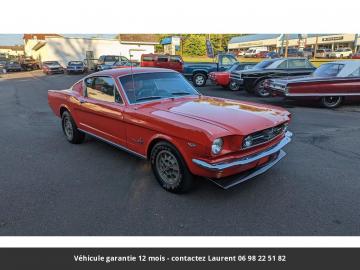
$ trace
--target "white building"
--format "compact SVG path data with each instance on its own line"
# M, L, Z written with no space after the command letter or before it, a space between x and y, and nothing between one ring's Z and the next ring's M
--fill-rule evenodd
M133 60L139 61L142 54L145 53L154 53L155 49L155 45L160 43L155 41L127 40L120 35L117 39L92 38L74 37L50 36L45 34L44 39L37 39L35 42L33 39L25 41L26 54L42 62L45 61L56 61L65 66L69 61L78 60L84 61L85 59L92 60L98 59L102 55L117 55L124 56L130 59L130 53L132 61ZM125 37L130 35L124 35Z
M16 45L14 46L0 46L0 58L4 58L19 57L24 55L24 48L25 47Z

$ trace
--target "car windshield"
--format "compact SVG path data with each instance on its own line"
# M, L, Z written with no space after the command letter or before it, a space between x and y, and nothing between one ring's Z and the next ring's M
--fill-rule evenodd
M70 64L68 65L81 65L84 63L80 61L72 61L68 63Z
M42 64L49 65L58 65L60 64L56 61L47 61Z
M265 60L259 63L252 67L255 69L263 69L267 67L276 61L278 60Z
M235 70L236 70L237 66L238 68L239 63L235 63L227 69L226 70L226 71L231 72Z
M341 71L344 66L344 64L330 63L328 64L324 64L322 65L314 71L313 76L322 77L331 77L335 76Z
M130 103L136 103L143 102L148 100L152 100L182 96L189 95L200 95L189 82L181 75L177 73L173 72L156 72L154 73L143 73L139 74L127 75L119 78L121 84L125 92Z
M337 49L336 52L342 52L346 50L344 49L340 48L342 49Z

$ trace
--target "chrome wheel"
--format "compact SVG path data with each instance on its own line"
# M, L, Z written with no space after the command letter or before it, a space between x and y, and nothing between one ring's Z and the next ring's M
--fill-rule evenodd
M323 97L321 101L322 101L323 106L329 108L334 108L340 105L343 99L342 97L336 96L326 96L328 97Z
M264 84L265 86L265 80L261 80L263 81L258 82L255 88L255 90L256 94L260 96L261 97L267 97L271 94L270 93L269 91L265 89Z
M63 123L64 129L65 134L68 140L72 140L73 138L73 127L71 121L72 120L68 117L64 117Z
M178 183L180 179L180 169L179 164L176 158L170 151L166 150L162 150L157 154L156 159L156 168L159 174L159 175L164 182L170 185L174 185Z
M240 86L236 83L237 82L231 81L229 85L229 89L233 91L235 91L239 90Z
M199 75L195 75L194 82L196 86L202 86L206 83L206 79L204 75L200 74Z

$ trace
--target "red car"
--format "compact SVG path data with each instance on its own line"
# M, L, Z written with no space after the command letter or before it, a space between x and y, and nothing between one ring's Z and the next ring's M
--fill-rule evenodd
M300 77L288 79L273 79L265 81L265 87L269 89L274 95L281 95L293 99L302 99L319 100L324 107L330 108L334 108L342 104L345 98L353 98L360 97L360 61L338 61L321 65L312 75L304 77Z
M285 156L285 152L281 149L291 141L291 133L287 129L291 113L281 108L246 102L203 96L179 73L167 69L145 68L125 68L108 70L94 73L77 82L68 90L48 90L48 102L55 115L61 118L62 127L66 138L70 143L78 144L84 141L85 134L90 135L137 156L150 161L156 179L164 189L173 192L184 192L191 187L194 175L209 178L222 187L227 188L265 172Z
M254 57L257 58L267 58L267 56L269 52L267 51L262 51L258 53L256 53Z
M184 62L181 57L181 56L177 55L157 54L143 54L141 57L141 61L140 66L143 67L151 67L164 68L171 69L177 71L181 73L183 70L183 66Z
M230 81L230 74L231 72L236 70L238 71L242 70L246 70L251 68L257 63L245 63L235 62L231 67L224 71L214 72L209 73L209 78L212 82L213 83L221 86L226 89L231 89L229 90L235 91L239 90L240 86L240 85L233 81Z
M64 74L65 70L64 69L60 64L58 61L46 61L42 63L42 71L46 74L48 75L53 74Z
M352 56L352 59L360 59L360 51L356 53Z

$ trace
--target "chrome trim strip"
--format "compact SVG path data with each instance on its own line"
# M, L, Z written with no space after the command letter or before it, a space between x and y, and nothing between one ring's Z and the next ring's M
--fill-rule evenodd
M360 96L360 92L358 93L310 93L296 94L286 93L285 96L294 97L315 97L332 96Z
M226 163L227 162L222 163L212 164L206 162L198 159L192 159L193 163L203 168L213 171L219 171L233 167L238 166L244 165L248 164L275 153L279 151L280 150L291 141L291 138L293 134L289 131L287 131L284 138L276 145L262 152L258 153L254 155L247 156L238 160L232 162Z
M111 145L115 147L134 155L144 159L147 159L147 157L143 155L129 149L123 146L110 141L92 133L78 128L78 130L83 132L98 139Z
M230 181L225 178L226 179L220 179L222 178L217 179L207 178L208 179L217 185L224 189L228 189L236 185L251 179L257 176L266 172L267 171L280 161L287 154L282 150L280 150L278 155L277 158L271 161L265 165L260 167L253 170L248 174L242 175L244 174L237 175L231 177Z

